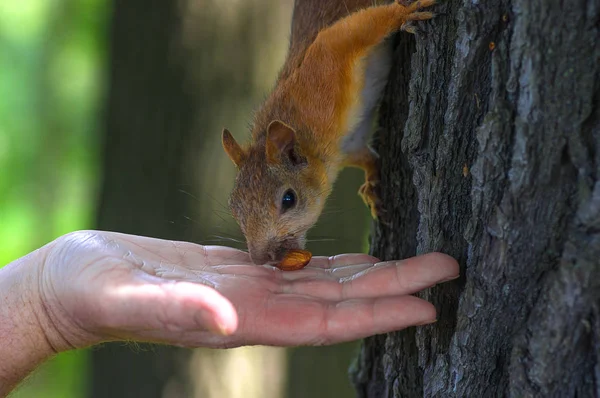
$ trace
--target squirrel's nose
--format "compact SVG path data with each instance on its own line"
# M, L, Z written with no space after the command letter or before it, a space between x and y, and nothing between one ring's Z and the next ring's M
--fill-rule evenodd
M248 242L248 247L251 258L254 264L259 265L270 263L277 262L283 259L287 250L284 246L282 246L281 242L273 240L268 242L265 245L253 243Z
M262 265L268 263L270 260L270 256L265 252L258 252L250 250L250 254L252 262L257 265Z
M248 247L252 262L257 265L262 265L274 260L274 254L269 251L268 248L262 248L252 244L249 244Z

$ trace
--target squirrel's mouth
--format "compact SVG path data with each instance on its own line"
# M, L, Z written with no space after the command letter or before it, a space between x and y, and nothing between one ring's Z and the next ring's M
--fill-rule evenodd
M304 240L296 237L289 237L284 240L279 242L279 243L273 251L272 262L276 263L280 262L286 255L290 250L303 249L304 247Z
M291 250L304 249L305 244L305 240L304 236L287 235L284 239L271 241L264 247L260 247L249 243L248 245L250 254L252 259L255 264L266 264L273 265L279 263L286 255Z

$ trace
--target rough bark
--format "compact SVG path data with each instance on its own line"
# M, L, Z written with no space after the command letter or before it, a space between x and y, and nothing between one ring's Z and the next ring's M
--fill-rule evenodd
M538 397L593 397L600 396L600 54L599 33L600 3L595 0L562 1L493 0L485 2L453 1L436 6L442 15L424 25L416 39L402 37L397 50L397 62L382 110L379 152L382 170L382 194L390 216L388 225L377 225L372 248L374 254L385 259L435 251L445 252L460 260L462 279L421 293L439 309L439 323L366 339L352 374L360 397Z

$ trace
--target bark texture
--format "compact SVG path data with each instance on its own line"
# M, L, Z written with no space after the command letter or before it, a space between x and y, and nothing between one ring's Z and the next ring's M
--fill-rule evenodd
M420 295L438 306L439 323L366 339L352 374L359 397L596 397L600 395L600 55L599 33L600 3L596 0L559 1L555 0L492 0L485 2L453 1L436 6L441 15L423 25L415 39L399 34L395 68L381 113L379 144L382 172L382 195L388 207L389 225L377 225L372 246L373 253L384 259L437 251L451 254L461 262L462 279L427 290Z

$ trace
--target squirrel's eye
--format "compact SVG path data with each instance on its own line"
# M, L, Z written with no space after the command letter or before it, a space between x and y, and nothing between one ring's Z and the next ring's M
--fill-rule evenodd
M294 207L296 203L296 196L294 191L290 189L283 194L281 206L283 212L290 209Z

